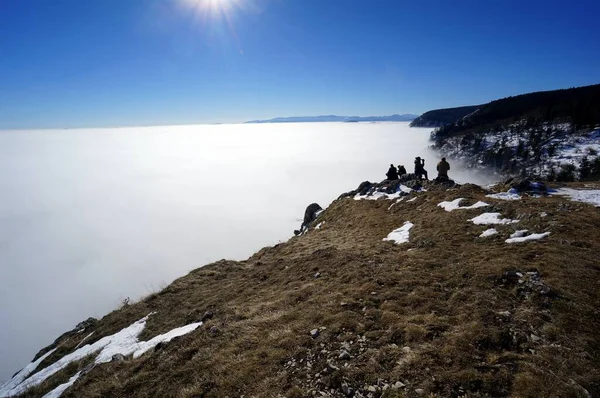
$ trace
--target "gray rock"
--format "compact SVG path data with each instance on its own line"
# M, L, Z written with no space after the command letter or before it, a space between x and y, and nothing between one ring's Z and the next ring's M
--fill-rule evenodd
M515 280L523 277L523 275L521 272L515 271L506 271L503 276L505 277L503 278Z
M116 354L112 356L111 361L124 361L125 359L124 355L120 354Z
M317 271L314 275L314 277L315 279L320 277L322 275L318 272Z
M350 391L352 390L346 382L344 382L341 384L341 388L344 395L349 396L350 396Z
M534 334L531 334L530 337L532 342L537 342L541 340L542 339L538 336Z
M328 363L329 368L331 368L331 369L339 371L340 369L340 368L331 363Z
M412 189L417 191L422 189L422 185L420 183L416 181L413 181L408 183L405 185Z
M339 358L339 359L343 360L347 360L351 358L350 353L348 351L344 350L340 353Z
M415 389L415 391L418 395L422 395L424 394L424 390L419 388L420 389Z
M96 318L90 317L84 321L81 322L76 325L75 330L78 331L83 330L87 328L95 325L98 321Z
M392 388L397 389L399 389L405 387L405 384L399 381L397 381L392 387Z
M201 322L205 322L206 320L211 319L213 318L214 314L212 311L206 311L203 315L200 320Z
M314 329L310 331L310 334L313 339L317 338L319 335L320 334L319 329Z

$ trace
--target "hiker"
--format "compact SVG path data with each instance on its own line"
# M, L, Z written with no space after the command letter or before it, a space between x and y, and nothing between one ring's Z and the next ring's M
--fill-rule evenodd
M442 157L440 162L437 165L438 176L438 180L442 180L443 179L447 180L449 179L448 174L449 169L450 171L450 166L445 157Z
M395 166L392 164L391 164L389 169L387 173L386 172L387 180L399 180L398 173Z
M427 172L424 168L425 160L420 158L421 157L416 157L414 162L415 166L414 173L419 180L422 180L424 175L426 181L427 179L428 181L428 176Z
M303 222L301 226L300 230L294 230L294 235L299 235L303 233L307 230L309 226L318 216L322 211L321 206L316 203L312 203L306 208Z
M405 169L404 165L398 165L398 173L399 177L403 176L403 175L407 174L406 167Z

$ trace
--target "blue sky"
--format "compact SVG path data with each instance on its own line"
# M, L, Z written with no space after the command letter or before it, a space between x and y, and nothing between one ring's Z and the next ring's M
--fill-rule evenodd
M421 113L431 109L481 103L519 93L600 83L600 33L597 20L600 4L596 1L491 1L275 0L0 0L0 128L48 128L234 122L279 116L329 114L352 115L377 115L397 113Z

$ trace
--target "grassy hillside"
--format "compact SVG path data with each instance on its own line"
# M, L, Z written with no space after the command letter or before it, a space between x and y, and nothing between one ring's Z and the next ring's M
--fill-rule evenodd
M159 346L136 359L128 357L95 366L64 392L63 397L277 397L347 396L394 397L439 396L583 397L600 394L600 330L599 290L600 212L595 207L556 196L507 201L485 197L486 191L472 184L448 190L432 184L427 192L413 193L403 201L339 199L319 217L320 227L280 245L263 249L244 262L222 261L194 270L159 292L111 313L81 333L64 335L52 348L58 349L37 368L42 369L75 349L90 331L86 344L117 332L152 312L139 340L144 340L203 318L204 324L193 332ZM72 364L22 396L38 398L93 362L92 355ZM502 216L519 220L517 224L495 226L499 234L484 239L478 236L489 227L467 221L485 211L501 212ZM504 240L517 229L551 233L545 240L510 245ZM408 243L398 244L381 240L407 220L414 223ZM447 212L437 204L464 197L463 206L484 200L490 207Z

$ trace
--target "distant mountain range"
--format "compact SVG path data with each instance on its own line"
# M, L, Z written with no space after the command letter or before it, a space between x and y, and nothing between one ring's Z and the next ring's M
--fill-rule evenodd
M277 117L272 119L248 121L244 123L288 123L311 122L380 122L384 121L391 122L400 122L411 121L417 118L419 115L409 114L393 114L395 115L383 116L368 116L364 117L358 116L342 116L332 115L310 116L288 117Z

